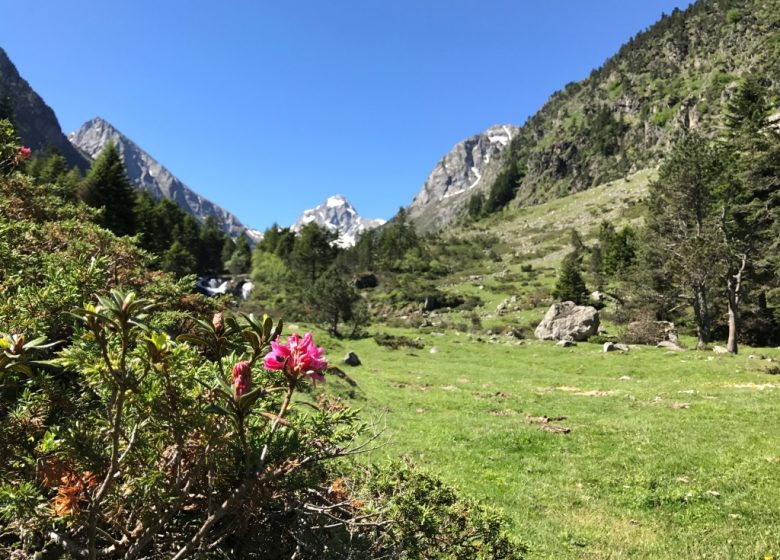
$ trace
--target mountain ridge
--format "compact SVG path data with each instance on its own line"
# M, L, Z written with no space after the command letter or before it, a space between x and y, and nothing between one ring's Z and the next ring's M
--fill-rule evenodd
M418 230L426 231L439 229L456 218L469 196L487 190L501 167L501 157L519 130L517 126L509 124L493 125L484 131L473 135L459 142L440 159L407 209L409 219L414 222Z
M167 198L175 202L184 210L202 221L209 217L215 217L225 232L234 237L244 233L255 242L259 237L256 231L247 227L233 214L194 191L175 176L163 165L131 139L122 133L108 121L100 117L95 117L84 123L78 130L68 134L68 140L76 147L94 160L108 142L114 142L123 158L128 176L136 187L145 189L157 198Z
M357 238L361 233L385 224L385 220L379 219L366 219L360 216L350 202L343 195L337 194L327 198L323 203L313 208L305 210L291 227L292 231L297 232L308 223L314 222L332 232L340 234L336 242L340 247L350 247L355 245Z
M61 154L70 166L78 167L82 172L86 171L91 163L88 158L70 143L63 132L54 111L20 74L4 49L0 48L0 101L6 100L9 104L16 130L24 145L36 152L44 151L52 148Z

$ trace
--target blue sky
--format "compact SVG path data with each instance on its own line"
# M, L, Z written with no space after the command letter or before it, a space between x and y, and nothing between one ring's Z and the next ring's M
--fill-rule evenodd
M274 222L289 226L302 211L337 193L345 195L365 218L390 218L400 206L408 205L438 160L457 142L494 124L522 124L557 88L586 77L629 38L687 1L659 0L481 0L248 1L162 0L113 1L41 0L37 2L4 2L0 24L0 42L23 76L56 112L66 134L96 115L106 118L196 191L236 214L245 224L262 229Z

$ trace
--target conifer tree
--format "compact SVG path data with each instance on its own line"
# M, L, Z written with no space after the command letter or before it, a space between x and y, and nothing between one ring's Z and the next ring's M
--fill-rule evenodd
M697 346L702 349L710 340L713 322L717 312L717 301L722 276L722 236L718 229L718 205L717 194L723 179L726 156L724 150L698 135L693 134L681 140L661 167L658 179L650 186L646 244L644 254L645 264L668 279L667 287L674 292L670 296L687 301L693 308L698 337Z
M235 248L230 258L226 264L226 267L230 273L234 275L239 274L244 274L250 271L251 263L251 250L248 238L242 234L236 239Z
M134 211L135 193L128 177L119 151L113 142L109 142L103 149L93 164L87 175L81 194L82 199L91 206L98 208L103 208L102 224L118 235L131 235L136 232Z
M582 305L588 301L588 292L580 270L581 266L579 256L575 253L569 253L563 260L559 270L557 282L553 292L553 297L560 301L572 301L578 305Z

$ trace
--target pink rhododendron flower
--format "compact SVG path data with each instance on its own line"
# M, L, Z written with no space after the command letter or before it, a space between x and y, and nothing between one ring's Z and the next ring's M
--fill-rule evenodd
M240 361L233 366L232 373L235 399L238 399L251 389L251 369L249 363L245 361Z
M31 158L31 149L23 146L18 151L16 155L16 162L23 161Z
M311 332L308 332L302 338L296 333L288 336L286 346L275 341L271 342L272 351L267 354L264 360L264 367L269 370L283 371L288 378L293 380L302 375L310 378L314 381L324 381L323 370L327 368L327 361L323 359L323 349L313 344Z

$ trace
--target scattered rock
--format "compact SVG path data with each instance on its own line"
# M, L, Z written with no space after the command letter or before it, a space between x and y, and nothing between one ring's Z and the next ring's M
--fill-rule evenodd
M431 355L432 354L436 354L439 351L437 347L433 346L430 350Z
M559 426L551 424L545 424L540 426L541 430L553 433L566 434L570 433L571 429L567 427Z
M632 379L631 377L627 375L624 375L620 377L617 379L623 381L628 381Z
M566 420L566 416L553 417L549 417L545 416L527 416L527 422L533 424L549 424L552 420L556 422Z
M342 362L346 365L353 366L353 367L361 365L361 362L358 356L353 352L348 352Z
M548 310L543 319L535 330L536 338L542 340L561 340L584 341L597 333L599 325L599 315L597 310L590 306L578 306L573 301L554 303Z
M685 409L691 408L689 403L679 403L675 402L670 404L670 408L674 410Z
M726 348L722 346L717 345L713 347L713 352L717 354L729 354L729 352Z
M625 344L619 343L605 342L603 346L603 352L607 353L608 352L618 351L623 352L629 352L630 348Z
M660 342L656 345L657 347L673 351L678 352L684 351L684 349L677 343L666 340Z
M560 340L560 341L556 343L556 346L562 347L564 348L577 346L578 345L574 342L570 340Z
M616 343L614 346L616 350L618 350L622 352L629 352L630 350L629 346L625 344L621 343Z

